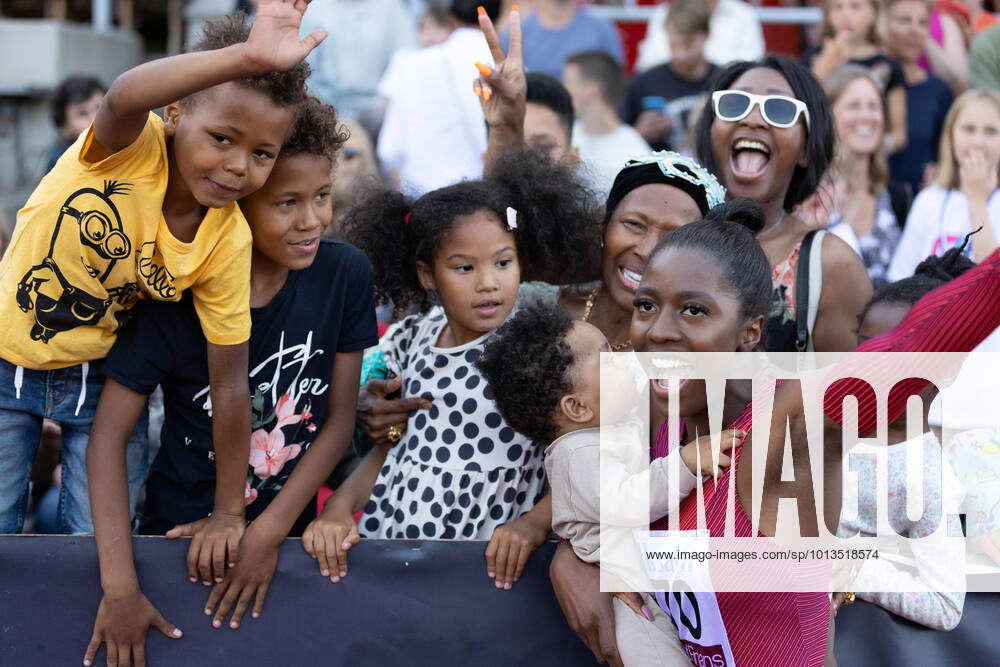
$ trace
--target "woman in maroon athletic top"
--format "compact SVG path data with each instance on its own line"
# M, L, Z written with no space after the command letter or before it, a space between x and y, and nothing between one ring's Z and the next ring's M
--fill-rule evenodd
M741 316L736 279L724 279L726 263L698 248L670 248L669 234L651 259L637 297L632 336L639 351L725 351L746 349L754 317ZM724 593L716 596L732 661L741 666L774 664L819 665L825 660L829 605L826 594ZM865 342L858 351L932 352L969 351L1000 325L1000 251L995 252L979 266L922 298L895 330ZM597 567L576 563L571 550L561 547L551 567L553 584L569 623L598 656L618 663L610 611L610 595L598 592ZM866 398L859 382L843 381L834 383L824 402L831 425L840 419L842 398L853 392L859 397L859 434L871 433L875 425L874 403ZM705 502L707 526L716 534L721 533L729 475L738 469L739 451L730 470ZM903 412L908 396L922 391L926 383L914 380L902 391L894 391L889 400L889 421ZM724 423L749 432L749 408L736 402L725 405ZM704 416L698 406L686 405L682 392L681 412L690 434ZM692 527L696 504L692 497L680 509L681 528ZM736 504L736 535L749 535L750 524L745 511ZM737 474L737 490L742 500L750 497L749 476ZM662 442L657 442L656 453L662 453ZM700 275L715 270L716 276Z

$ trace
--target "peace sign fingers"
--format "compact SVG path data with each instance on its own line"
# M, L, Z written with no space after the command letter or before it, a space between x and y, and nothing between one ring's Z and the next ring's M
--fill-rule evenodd
M504 52L500 38L491 19L486 11L483 7L478 7L478 21L490 50L494 62L498 64L504 60L506 56ZM518 18L518 31L520 39L520 27ZM514 13L512 10L512 20Z

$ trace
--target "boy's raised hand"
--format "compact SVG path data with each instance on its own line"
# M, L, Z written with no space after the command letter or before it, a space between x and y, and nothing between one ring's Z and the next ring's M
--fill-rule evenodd
M246 523L243 515L230 514L216 510L210 517L194 522L174 527L166 533L166 538L192 537L187 556L187 567L189 579L193 584L200 578L205 586L223 582L227 572L226 564L234 568L239 556L239 545L246 529Z
M327 32L318 28L301 40L299 34L303 14L311 0L259 0L257 14L246 45L247 56L263 73L287 70L299 63L318 45L326 38Z
M508 129L522 136L525 112L527 88L524 68L522 35L519 9L515 5L510 12L509 53L504 53L500 38L491 19L485 11L479 11L478 19L495 64L494 69L482 63L475 63L481 77L474 83L474 90L481 100L485 118L492 131L496 129Z
M302 536L302 544L305 551L318 562L319 569L322 576L329 577L331 582L338 583L347 573L347 551L360 541L360 536L355 522L349 513L332 513L325 511L321 515L312 521L307 527Z

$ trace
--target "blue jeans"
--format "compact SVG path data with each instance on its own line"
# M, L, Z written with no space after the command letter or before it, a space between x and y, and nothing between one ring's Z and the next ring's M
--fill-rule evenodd
M21 532L28 503L28 482L40 439L43 417L60 423L62 430L62 483L59 500L58 523L64 533L89 533L93 530L88 491L85 455L91 427L104 382L103 360L51 371L39 371L18 367L0 358L0 534ZM133 518L139 493L148 473L148 415L145 408L127 446L130 510Z

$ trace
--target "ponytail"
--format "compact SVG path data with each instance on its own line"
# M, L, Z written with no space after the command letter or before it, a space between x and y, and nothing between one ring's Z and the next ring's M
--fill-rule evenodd
M420 285L416 269L416 248L414 243L416 236L411 232L413 203L411 199L394 190L379 184L373 184L359 192L360 200L346 213L342 229L345 239L359 248L368 256L373 268L376 301L383 303L393 303L396 314L407 311L414 305L425 311L429 306L427 293Z

